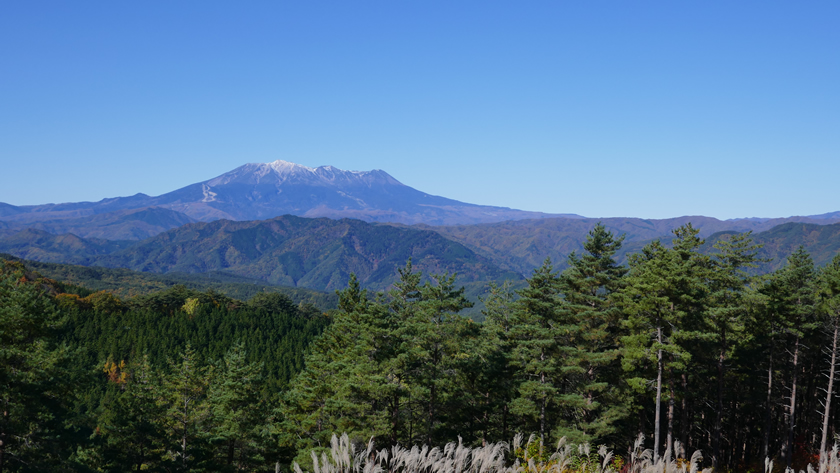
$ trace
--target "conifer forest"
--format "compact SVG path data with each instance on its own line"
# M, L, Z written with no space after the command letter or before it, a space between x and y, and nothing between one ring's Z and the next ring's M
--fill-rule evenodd
M837 392L840 345L840 255L819 268L801 246L775 272L760 274L759 247L748 232L721 239L709 253L691 223L676 229L671 240L653 241L619 265L616 255L625 239L599 224L590 230L582 251L570 253L562 272L547 258L517 291L507 283L491 284L482 299L484 321L477 322L461 313L472 306L453 274L421 274L407 260L388 291L370 292L353 275L339 293L336 310L293 301L282 293L260 293L243 302L218 292L179 287L126 298L44 277L21 261L4 261L0 284L0 472L402 472L579 472L682 471L751 472L796 470L839 471L836 446L839 424Z

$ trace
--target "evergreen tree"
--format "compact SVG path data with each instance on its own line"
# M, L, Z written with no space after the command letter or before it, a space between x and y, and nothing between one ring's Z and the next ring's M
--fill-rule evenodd
M66 442L74 437L64 422L72 417L70 411L75 396L73 383L79 381L68 366L72 353L56 343L63 320L51 298L44 293L37 283L28 281L22 266L11 266L0 272L0 473L7 471L64 471L72 446Z
M180 472L201 471L208 457L206 421L209 414L206 399L209 375L207 368L201 365L197 354L189 343L176 361L170 361L169 372L164 378L163 388L170 442L168 449L169 457L175 469Z
M709 307L705 317L707 324L707 333L706 341L713 347L709 352L716 354L715 366L717 385L716 407L714 411L715 418L712 435L712 465L718 468L721 457L721 440L725 408L724 404L727 369L727 363L744 329L748 306L745 301L748 287L753 279L745 270L756 267L758 260L757 253L761 246L754 244L750 232L719 240L714 246L717 251L712 260L712 268L710 279Z
M818 308L824 319L824 325L828 330L830 343L827 347L826 351L829 357L828 379L823 406L823 419L821 432L820 455L824 456L828 453L827 446L829 426L829 419L831 411L831 401L834 396L834 385L840 360L840 254L837 254L832 260L819 274L820 297Z
M658 457L660 450L661 408L663 380L669 384L666 439L665 445L672 445L676 398L675 385L675 373L685 369L692 356L688 345L699 337L698 327L704 312L708 289L706 285L709 265L708 257L699 254L697 250L703 242L697 235L699 231L688 224L675 230L672 250L656 241L646 246L640 254L632 256L630 262L631 269L618 299L627 317L624 324L629 333L622 337L624 368L632 373L628 382L642 392L648 382L644 367L655 363L656 386L654 420L654 458Z
M522 427L533 432L537 432L543 445L546 443L550 426L552 410L559 400L563 375L558 360L560 347L558 343L558 330L560 323L559 279L548 257L539 268L535 269L528 281L528 287L517 292L520 297L516 302L513 310L510 330L511 348L511 363L517 371L518 393L511 403L511 412L523 420Z
M115 472L126 471L127 467L132 471L159 471L165 452L166 443L165 420L165 411L161 403L161 389L159 375L152 370L148 356L144 356L140 362L133 363L128 367L127 376L109 379L111 395L106 397L98 424L97 435L103 437L104 445L102 470Z
M262 443L266 420L264 400L260 396L262 377L260 364L247 362L244 344L240 342L233 345L217 367L210 385L207 399L211 420L210 442L219 448L221 455L217 455L216 464L224 465L219 470L237 471L252 470L265 461L261 454L264 449Z
M371 303L352 274L348 288L339 292L339 310L334 314L332 324L319 338L314 341L302 372L294 379L288 392L284 393L281 411L282 422L280 442L306 457L309 450L319 445L327 446L334 432L346 433L355 439L386 438L393 436L394 422L391 411L387 406L393 396L392 389L400 389L391 383L382 363L393 341L389 335L387 311L381 304Z
M785 411L786 437L782 447L782 457L789 468L792 463L797 410L796 410L802 360L803 339L811 334L816 327L815 308L815 282L816 272L810 255L801 246L788 257L787 264L771 278L768 289L770 310L778 316L782 327L791 356L790 363L790 379L788 387L787 405Z
M270 313L279 313L293 315L298 315L298 308L288 296L278 293L263 293L257 294L248 301L247 306L263 310Z
M467 332L475 332L476 327L470 320L458 315L460 311L473 305L464 296L464 288L455 289L455 275L431 275L432 280L419 287L419 303L400 320L399 336L404 342L406 372L413 387L411 395L423 407L423 414L419 424L424 426L426 443L431 445L435 442L458 434L457 427L446 425L444 412L452 416L459 411L446 406L453 401L452 396L460 391L456 385L458 361L467 357L462 344L468 337Z
M471 387L473 412L472 423L480 429L482 446L495 439L506 439L510 437L509 405L516 387L514 369L510 359L511 349L510 331L512 324L512 308L514 301L514 295L509 280L499 285L490 283L487 297L483 300L485 321L481 325L479 337L473 339L473 345L466 350L470 355L471 365L462 371L467 378L464 384Z
M619 349L617 343L621 313L611 297L621 286L623 277L628 271L626 267L618 265L614 258L615 254L621 247L624 236L616 238L600 222L590 231L584 244L584 253L580 257L574 252L569 255L568 268L559 276L559 288L563 296L561 311L565 336L561 342L566 344L565 370L569 375L569 383L565 396L567 400L573 399L578 408L568 416L568 422L576 432L582 434L575 440L589 440L593 438L603 438L616 430L613 423L627 414L620 401L620 384L615 382L621 375L618 360ZM571 435L572 431L562 431L557 436Z

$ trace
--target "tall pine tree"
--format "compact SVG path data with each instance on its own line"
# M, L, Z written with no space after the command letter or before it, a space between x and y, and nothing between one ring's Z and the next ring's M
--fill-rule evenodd
M559 288L562 294L562 315L568 354L564 363L570 377L565 396L575 400L578 406L573 413L567 414L569 426L583 434L577 440L603 439L615 431L614 423L626 415L620 392L621 383L614 382L621 377L617 339L620 331L621 310L614 303L612 296L622 286L622 279L628 270L613 259L621 246L624 236L617 238L600 223L590 231L584 244L584 251L580 257L574 252L569 255L568 268L559 276Z
M548 257L539 268L535 269L528 281L528 286L518 292L520 297L514 305L510 323L511 356L510 362L516 371L518 385L516 397L511 401L511 412L521 419L521 428L538 434L541 442L545 444L553 422L557 420L551 415L559 400L564 375L558 362L559 351L558 334L560 327L560 314L559 279Z

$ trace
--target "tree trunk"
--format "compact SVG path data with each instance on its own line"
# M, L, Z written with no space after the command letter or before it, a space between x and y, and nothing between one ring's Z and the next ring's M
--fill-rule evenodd
M541 403L540 408L540 435L541 445L540 449L542 454L542 449L545 442L545 435L546 413L546 397L544 389L544 385L546 384L546 378L545 373L543 370L540 374L540 381L543 388ZM544 364L545 358L545 354L543 350L541 350L540 359Z
M430 388L430 398L428 412L428 426L427 441L429 445L433 445L436 410L437 392L437 386L436 382L438 377L437 369L440 355L439 351L439 347L435 346L431 362L433 370L432 380Z
M675 408L675 396L674 385L673 370L669 368L669 395L668 418L666 441L665 449L666 451L673 446L673 427ZM673 456L678 452L672 452Z
M406 392L407 396L406 409L408 413L408 424L409 422L408 431L408 443L410 444L414 442L415 440L413 436L414 429L415 413L415 407L416 403L412 403L411 392L410 390Z
M688 399L687 379L687 375L684 373L681 374L681 385L683 392L683 397L681 401L680 439L681 444L686 447L687 450L690 450L690 445L688 432L689 430L689 412L687 397Z
M482 447L486 447L487 441L488 426L489 422L490 398L490 391L485 391L485 399L483 412L482 417Z
M822 433L821 438L820 455L822 459L826 453L827 436L829 424L829 419L831 399L833 395L833 386L836 368L836 360L838 341L838 333L840 329L839 321L834 324L833 342L832 343L830 369L828 386L826 394L826 399L824 409Z
M0 419L0 473L4 472L4 465L6 445L6 433L8 422L9 412L8 403L9 405L8 397L4 396L3 403L3 410L2 419Z
M436 386L433 380L430 390L430 399L428 411L427 416L428 416L427 439L428 444L432 445L433 430L434 420L434 406L436 394Z
M184 405L184 410L182 442L182 466L185 472L186 471L187 459L187 446L188 424L188 406L189 400L185 398Z
M398 426L399 414L399 395L397 390L394 391L392 410L391 435L390 442L392 447L397 445L398 441L398 432L399 424Z
M655 462L659 457L660 427L661 398L663 365L662 358L662 351L660 347L658 351L658 372L657 377L656 400L654 427L654 453L653 457ZM657 329L657 340L661 346L662 340L662 328L660 325Z
M137 464L136 471L139 472L142 470L142 466L144 462L145 456L145 452L142 446L140 448L140 454L139 456L140 458Z
M714 427L712 465L715 470L719 467L720 451L720 442L722 425L723 397L725 369L726 337L726 331L721 329L721 339L722 343L720 349L717 365L718 376L717 397L717 407Z
M766 406L765 415L765 424L762 454L762 458L769 458L769 448L770 432L772 425L772 393L773 371L773 352L771 346L768 370Z
M787 468L790 468L792 463L795 422L796 395L798 376L798 356L800 341L798 335L795 340L793 359L793 368L790 392L790 403L787 410L788 435L785 443L784 454Z

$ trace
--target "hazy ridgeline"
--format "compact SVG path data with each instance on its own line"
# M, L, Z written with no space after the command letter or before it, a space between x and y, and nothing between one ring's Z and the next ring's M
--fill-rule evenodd
M559 274L547 260L516 294L504 286L493 286L484 302L486 322L476 323L458 313L470 305L452 276L433 274L429 283L407 263L389 293L369 294L351 277L348 288L339 293L339 308L324 315L310 306L295 305L285 295L261 295L243 303L212 292L179 288L124 301L104 292L91 293L28 272L21 264L7 262L0 282L0 383L4 405L0 471L290 471L294 463L315 473L332 471L690 471L715 466L718 471L765 471L765 457L785 466L819 465L820 453L831 449L838 421L833 400L840 326L840 257L817 269L804 249L789 255L786 265L770 275L751 276L758 249L747 234L724 239L711 255L698 251L703 242L690 224L676 230L670 247L654 242L619 266L613 258L623 242L599 225L590 232L582 253L568 256L568 268ZM527 442L502 443L518 434L534 436ZM837 453L822 455L824 472L838 467L826 461Z

